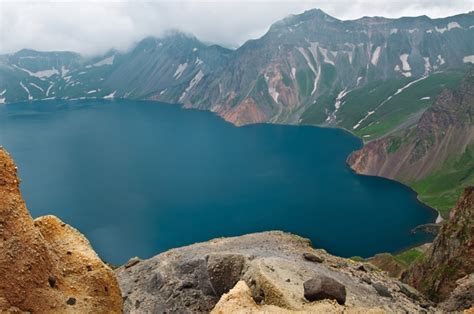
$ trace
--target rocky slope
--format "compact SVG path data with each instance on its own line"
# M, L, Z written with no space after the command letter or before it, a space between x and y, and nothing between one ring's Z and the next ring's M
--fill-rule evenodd
M348 159L348 163L357 173L380 176L397 180L405 183L415 188L422 200L439 209L446 215L454 200L458 198L463 187L474 183L474 160L473 156L474 148L474 70L470 70L466 75L457 89L453 90L445 89L437 98L433 106L424 112L415 127L403 129L396 133L368 143L360 150L353 153ZM429 195L434 194L434 198Z
M446 301L443 305L446 310L462 310L474 305L474 191L474 186L466 188L456 207L451 211L449 220L442 226L440 231L426 255L424 259L416 264L408 272L403 275L403 280L418 289L437 302L442 301ZM452 293L457 286L459 291L453 294Z
M474 12L441 19L431 19L425 16L410 18L389 19L378 17L344 21L331 17L320 10L314 9L297 15L293 15L273 24L265 35L258 39L249 41L236 50L229 50L215 45L207 46L191 35L172 33L162 38L146 38L128 52L111 51L95 58L86 58L69 52L40 52L25 50L13 54L0 56L0 100L5 103L33 99L60 98L117 98L150 99L183 104L187 107L211 110L237 125L262 122L327 124L341 126L348 129L362 129L372 122L366 114L376 109L379 104L363 105L346 100L352 90L380 82L388 82L379 86L387 97L406 85L436 72L464 68L474 61L474 45L470 39L474 36ZM425 101L425 107L431 102Z
M245 235L239 237L218 239L168 251L147 260L134 259L116 270L125 302L124 307L126 312L136 313L147 312L194 312L211 311L220 302L213 312L224 313L232 311L313 311L329 310L340 313L344 311L415 312L426 310L433 310L432 304L412 288L391 278L371 265L333 256L322 250L316 250L312 248L309 241L294 235L276 231ZM323 284L321 288L309 285L308 281L315 278L330 284ZM233 288L229 295L222 296Z
M122 312L122 302L119 287L111 269L102 262L93 250L85 237L75 229L53 216L46 216L33 220L29 213L21 196L15 165L8 154L0 147L0 308L0 312L63 312L86 313L96 312L113 313Z

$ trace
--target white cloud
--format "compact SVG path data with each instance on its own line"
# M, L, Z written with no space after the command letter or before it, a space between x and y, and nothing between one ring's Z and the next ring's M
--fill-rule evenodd
M320 8L332 16L342 19L352 19L372 15L391 17L425 15L432 17L439 17L457 14L474 10L474 2L470 0L411 0L385 1L379 0L365 1L354 0L308 1L227 0L201 1L197 0L167 1L91 1L68 0L46 1L0 0L0 53L14 52L25 47L40 50L71 50L86 54L96 54L112 48L124 50L147 35L160 36L168 29L178 29L195 35L203 41L235 47L250 39L259 37L264 34L272 23L290 14L297 14L311 8Z

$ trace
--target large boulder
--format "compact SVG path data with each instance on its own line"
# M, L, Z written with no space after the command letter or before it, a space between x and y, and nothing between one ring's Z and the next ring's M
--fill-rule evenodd
M346 289L344 285L333 279L325 276L317 276L304 282L304 296L307 300L311 301L315 301L327 299L332 299L336 300L339 304L344 305L346 300Z
M8 154L0 147L0 308L0 312L26 311L31 312L66 312L89 313L93 312L118 313L122 311L122 300L118 284L112 270L100 260L85 237L78 231L52 215L33 220L29 213L21 196L15 165Z

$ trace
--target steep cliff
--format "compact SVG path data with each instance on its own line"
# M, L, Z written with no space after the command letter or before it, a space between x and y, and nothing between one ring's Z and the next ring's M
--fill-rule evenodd
M353 153L348 159L348 163L357 173L380 176L397 180L412 186L420 195L421 200L438 209L446 216L448 211L453 205L459 196L463 187L474 183L474 70L470 70L466 75L458 88L454 90L446 89L438 96L433 106L426 110L413 128L406 128L396 133L368 143L360 150Z
M462 310L474 305L474 218L474 187L471 186L465 189L462 196L457 205L450 213L450 218L441 228L431 247L426 254L425 258L413 266L408 272L403 275L403 280L418 289L437 302L447 300L449 301L445 304L446 310ZM464 285L464 288L458 293L461 297L455 295L451 296L456 287ZM457 281L464 278L461 282Z
M33 220L26 207L20 193L16 167L8 154L0 147L0 308L0 312L20 311L33 312L80 312L84 313L97 312L119 313L122 309L122 301L118 284L111 269L102 262L83 235L75 229L53 216L46 216Z

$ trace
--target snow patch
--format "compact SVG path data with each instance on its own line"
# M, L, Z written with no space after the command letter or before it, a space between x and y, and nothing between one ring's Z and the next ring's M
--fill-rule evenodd
M59 74L59 71L54 68L51 69L34 72L32 72L27 69L19 67L15 65L12 65L16 68L23 71L28 73L31 76L33 76L41 79L48 78L56 74Z
M51 88L55 85L53 84L55 83L51 84L48 88L46 92L46 96L50 96L49 95Z
M344 52L348 55L349 63L352 64L353 56L353 51L346 51Z
M466 56L463 58L463 62L466 63L474 63L474 55L468 55L470 56Z
M412 73L410 72L405 72L401 73L403 76L407 77L407 78L412 76Z
M61 69L61 76L64 77L70 70L68 69L64 66L62 66Z
M358 87L360 83L363 78L362 76L361 76L357 78L357 82L356 84Z
M420 100L429 100L432 98L430 97L424 97L420 98Z
M405 71L411 71L411 68L408 62L408 60L409 54L403 54L399 56L402 63L402 70Z
M418 29L410 29L407 31L411 34L413 34L413 33L418 31Z
M203 61L198 57L195 62L196 65L200 65L203 64Z
M204 77L204 73L200 69L199 71L196 75L190 82L189 86L188 86L180 97L178 101L181 102L189 91L195 87L202 79Z
M456 28L463 28L456 22L452 22L448 23L447 27L448 29L448 31Z
M159 95L161 96L162 95L165 93L166 93L167 89L165 89L161 91Z
M381 47L379 45L375 50L373 54L371 59L371 63L376 66L379 60L381 51Z
M445 60L444 59L440 54L439 56L438 54L437 59L438 64L442 65L445 64Z
M114 98L117 91L116 89L114 92L110 93L110 94L103 97L105 99L112 99Z
M173 76L176 80L179 79L182 74L186 69L188 65L188 63L186 62L183 64L179 64Z
M425 57L423 58L425 62L424 61L424 66L425 72L424 70L424 75L427 75L431 70L431 66L430 62L429 57Z
M311 95L313 95L317 88L317 83L318 85L320 67L318 67L318 73L312 64L304 48L299 47L301 48L297 48L300 53L302 54L306 61L308 66L315 76L315 78L312 93L311 91Z
M29 83L30 85L38 89L44 93L44 89L37 85L38 84L33 83Z
M0 97L0 104L4 104L5 103L5 99L7 98L4 97ZM0 96L2 96L6 93L6 89L4 89L0 94Z
M96 90L91 90L86 93L89 94L95 93L98 91Z
M449 22L446 27L442 28L435 27L435 30L441 34L447 31L449 31L456 28L463 28L456 22Z
M319 50L323 56L323 62L333 65L335 65L335 64L328 56L328 50L324 48L320 47L319 46ZM332 51L331 52L332 54ZM333 55L334 57L334 54Z
M274 103L278 103L279 94L274 87L269 87L268 91L270 95L273 99L276 102Z
M26 86L21 82L20 83L21 87L28 93L28 100L32 100L33 98L30 93L30 92Z
M291 73L294 80L296 77L296 68L294 67L291 68Z
M397 34L398 33L398 29L396 28L394 28L390 30L390 34Z
M406 89L413 85L414 84L427 78L427 76L423 76L423 77L413 81L398 89L394 94L390 96L378 105L373 111L369 111L365 117L364 117L355 125L353 127L354 130L358 128L361 124L363 122L372 114L395 96L401 93Z
M97 67L107 65L112 65L114 61L115 55L114 55L112 56L111 56L95 63L91 66Z

